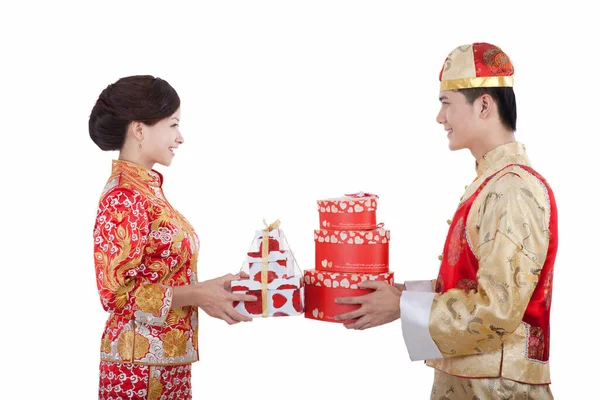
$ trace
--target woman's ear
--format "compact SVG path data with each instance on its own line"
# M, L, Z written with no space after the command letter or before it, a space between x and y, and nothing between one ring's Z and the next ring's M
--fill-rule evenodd
M131 126L132 132L136 139L140 141L144 140L143 139L143 125L141 122L137 121L132 121Z

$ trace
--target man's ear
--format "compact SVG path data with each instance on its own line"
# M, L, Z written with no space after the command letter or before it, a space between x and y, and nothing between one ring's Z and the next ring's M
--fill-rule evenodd
M488 118L491 114L493 108L495 104L494 100L493 100L492 96L486 93L487 94L484 94L478 99L479 115L482 119Z

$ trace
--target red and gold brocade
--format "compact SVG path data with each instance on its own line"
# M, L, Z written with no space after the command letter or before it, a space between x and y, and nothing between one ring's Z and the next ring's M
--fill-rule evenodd
M173 291L171 287L195 283L197 279L198 238L189 222L168 203L162 191L162 175L126 161L114 160L112 166L112 173L100 198L94 232L94 253L97 285L103 307L110 313L101 341L101 359L105 361L153 365L187 364L198 360L197 330L198 308L188 306L175 309L171 307Z
M444 358L428 360L427 364L449 374L464 377L501 377L524 383L537 384L550 384L549 364L549 320L552 273L557 244L556 208L551 190L545 181L531 169L522 144L510 143L499 147L486 154L477 168L478 178L467 188L451 224L436 289L436 295L431 309L429 331Z
M101 361L100 365L99 400L132 399L157 400L188 400L192 398L191 387L191 364L181 365L143 365L129 364Z

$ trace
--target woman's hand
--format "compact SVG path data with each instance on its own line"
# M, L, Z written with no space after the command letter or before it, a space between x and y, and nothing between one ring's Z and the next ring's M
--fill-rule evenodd
M244 316L236 311L233 307L233 301L239 301L250 302L258 300L255 296L243 294L235 294L231 293L231 281L241 279L247 279L249 275L242 273L234 275L229 274L213 279L189 285L173 287L174 291L172 308L176 308L188 305L196 306L200 308L207 314L212 317L221 319L231 325L240 322L250 322L252 318Z

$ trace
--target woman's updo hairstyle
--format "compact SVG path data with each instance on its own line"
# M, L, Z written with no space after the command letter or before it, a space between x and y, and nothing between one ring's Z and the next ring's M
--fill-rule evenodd
M172 115L180 106L180 98L172 86L165 80L147 75L142 76L131 76L122 78L105 88L101 93L92 110L89 120L89 135L99 148L106 151L113 150L120 150L123 146L128 128L130 123L134 121L142 122L147 125L153 125L163 119Z

